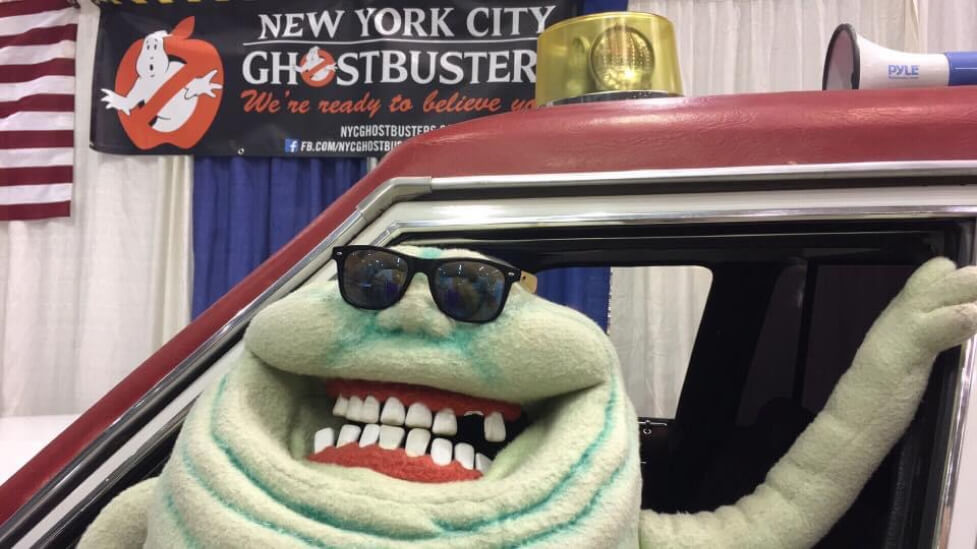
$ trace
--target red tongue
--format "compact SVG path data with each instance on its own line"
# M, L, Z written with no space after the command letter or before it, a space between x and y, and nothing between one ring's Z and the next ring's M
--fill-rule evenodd
M384 450L375 445L360 447L354 442L338 448L329 446L318 453L308 456L309 460L322 463L334 464L350 467L364 467L392 477L414 482L437 483L457 481L475 480L481 478L482 472L466 469L457 462L442 466L435 464L429 455L409 457L403 449Z
M341 395L346 397L357 396L364 398L369 395L374 396L381 404L391 397L396 397L407 407L416 402L420 402L433 411L449 408L459 416L468 411L479 411L487 415L498 410L506 421L515 421L521 414L521 407L515 404L472 396L424 386L401 383L340 379L331 379L326 381L326 390L328 395L335 398Z

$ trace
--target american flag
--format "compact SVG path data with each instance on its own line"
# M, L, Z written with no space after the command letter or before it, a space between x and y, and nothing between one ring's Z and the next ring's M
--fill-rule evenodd
M67 0L0 0L0 220L21 220L68 216L70 211L73 153L75 49L78 9Z

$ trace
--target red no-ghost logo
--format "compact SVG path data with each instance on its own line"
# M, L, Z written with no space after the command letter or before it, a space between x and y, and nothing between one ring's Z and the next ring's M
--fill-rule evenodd
M337 66L333 57L328 51L321 49L317 46L313 46L309 50L300 60L300 75L303 81L308 85L314 87L321 87L327 85L334 79Z
M136 147L145 150L167 143L186 149L193 147L204 135L216 116L222 95L224 73L220 57L215 47L206 41L190 38L194 25L194 17L188 17L175 26L171 33L156 31L133 43L122 58L116 74L115 90L102 89L107 109L116 109L125 132Z

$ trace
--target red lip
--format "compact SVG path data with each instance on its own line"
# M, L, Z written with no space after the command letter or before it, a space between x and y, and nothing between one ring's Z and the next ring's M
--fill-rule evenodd
M414 482L435 483L481 479L482 473L476 470L468 470L456 462L443 466L435 464L429 455L409 457L403 449L384 450L375 445L361 447L354 443L337 448L330 447L308 457L312 461L349 467L365 467L392 477Z

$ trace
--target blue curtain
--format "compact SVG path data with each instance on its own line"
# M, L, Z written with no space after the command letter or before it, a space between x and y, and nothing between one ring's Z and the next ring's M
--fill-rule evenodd
M225 158L196 157L194 164L193 229L194 268L193 315L197 316L273 253L292 238L314 218L365 174L365 161L361 159Z
M581 14L586 14L610 11L627 11L628 4L627 0L582 0L581 5Z
M365 174L365 161L358 159L324 159L211 157L196 157L194 165L193 218L194 281L192 302L193 315L197 316L308 224L311 220ZM607 268L555 269L540 276L540 292L545 298L579 309L606 329L610 272ZM627 10L627 2L620 0L581 0L581 13Z
M537 273L538 283L538 295L555 302L571 307L586 315L603 328L607 330L610 269L605 267L570 267L551 269Z

